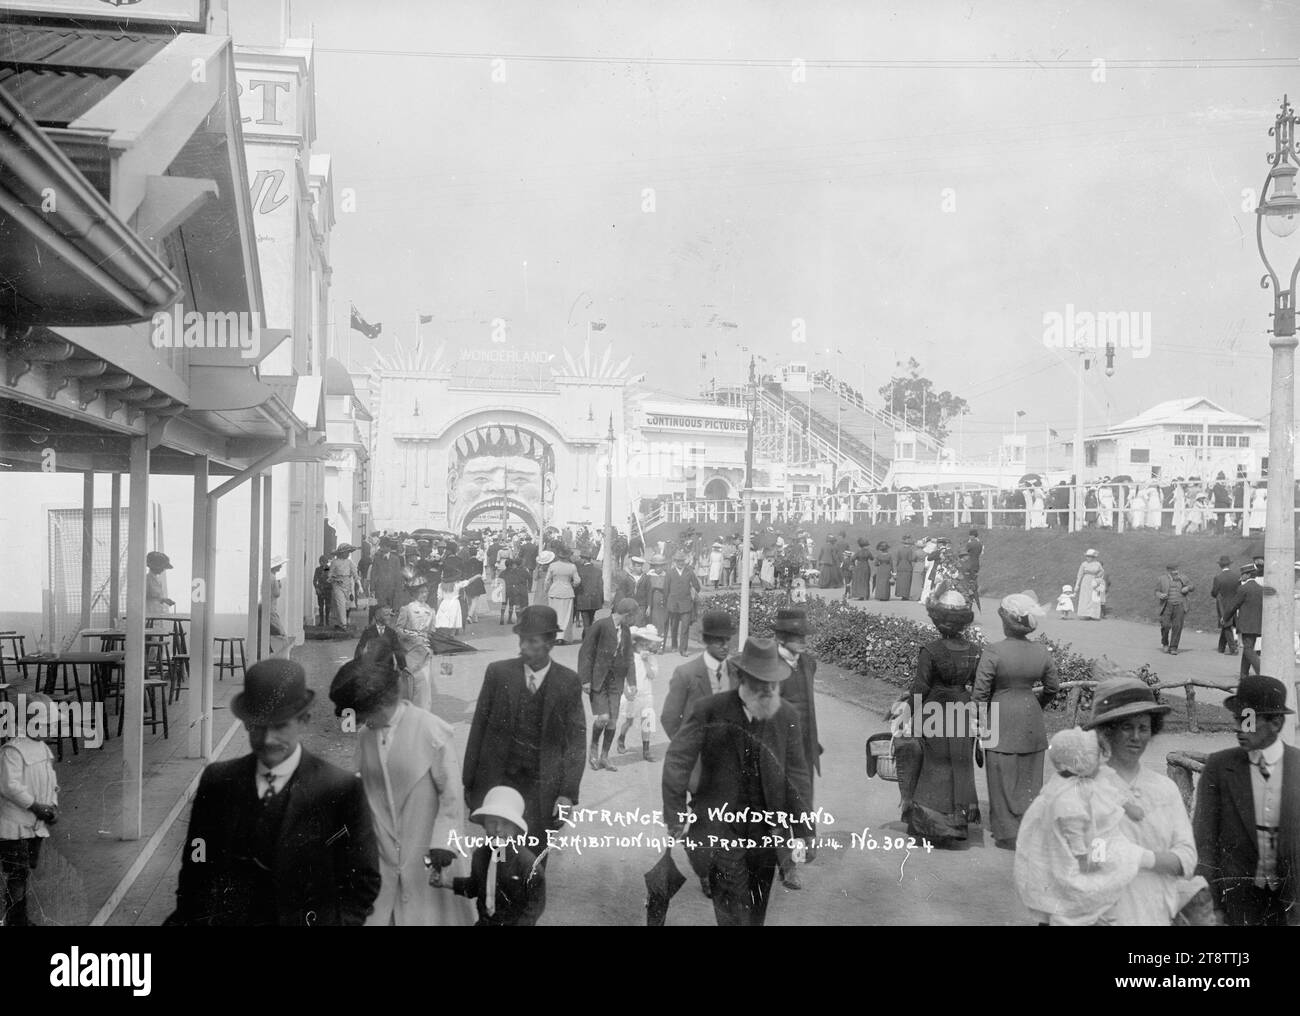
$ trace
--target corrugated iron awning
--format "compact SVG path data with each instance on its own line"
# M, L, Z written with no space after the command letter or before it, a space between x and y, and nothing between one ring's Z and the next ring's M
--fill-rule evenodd
M0 36L0 83L42 127L65 127L91 109L135 71L141 68L171 41L172 33L125 33L117 30L16 24L7 26Z

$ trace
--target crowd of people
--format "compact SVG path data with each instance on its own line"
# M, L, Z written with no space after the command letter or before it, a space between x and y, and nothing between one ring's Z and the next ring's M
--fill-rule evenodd
M964 526L1034 529L1069 526L1073 485L1066 480L1050 486L1034 475L1009 489L873 489L759 498L754 501L754 521L759 524L802 525L806 524ZM1165 481L1104 476L1083 482L1079 527L1118 530L1154 529L1181 535L1200 533L1255 535L1263 532L1267 510L1267 490L1263 481L1230 480L1221 471L1213 481L1178 477ZM743 503L737 499L718 500L664 500L659 510L669 523L739 523L743 518Z

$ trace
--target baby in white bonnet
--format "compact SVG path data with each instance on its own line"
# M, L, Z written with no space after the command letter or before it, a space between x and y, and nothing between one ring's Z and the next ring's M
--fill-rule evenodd
M1119 829L1124 816L1140 822L1144 813L1115 783L1097 778L1104 754L1095 732L1076 727L1055 733L1049 744L1048 756L1056 772L1025 814L1018 837L1015 864L1015 881L1024 905L1049 924L1082 925L1102 923L1105 914L1140 870L1155 867L1155 853L1129 841Z

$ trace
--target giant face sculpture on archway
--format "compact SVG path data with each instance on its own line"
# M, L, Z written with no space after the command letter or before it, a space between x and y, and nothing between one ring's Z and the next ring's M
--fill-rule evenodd
M471 520L493 524L506 512L536 532L544 523L552 506L555 481L555 457L551 444L535 433L520 426L489 424L472 429L459 437L452 446L448 470L448 519L453 530L459 532Z

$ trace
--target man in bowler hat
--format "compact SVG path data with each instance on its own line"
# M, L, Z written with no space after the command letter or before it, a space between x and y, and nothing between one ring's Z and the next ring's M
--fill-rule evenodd
M814 689L814 677L818 661L807 651L806 638L810 630L804 608L779 608L773 627L781 659L792 668L791 678L781 687L783 701L793 708L799 719L800 730L803 738L804 755L809 767L820 777L820 756L823 750L819 742Z
M1242 580L1235 593L1220 609L1220 628L1235 627L1241 639L1242 655L1239 675L1243 679L1253 671L1257 676L1260 672L1260 660L1255 646L1262 632L1263 598L1272 589L1263 585L1263 571L1252 566L1242 566Z
M697 702L670 745L663 769L663 817L673 836L686 836L709 851L708 877L717 923L721 926L762 926L781 850L794 851L796 843L813 837L810 810L811 784L796 712L781 699L781 685L792 673L781 659L774 640L749 638L743 651L728 661L740 675L740 687ZM689 805L695 821L687 822L687 792L696 762L701 762L698 788ZM787 814L786 824L770 822L773 811Z
M1286 706L1286 686L1270 676L1250 675L1242 678L1235 693L1223 702L1236 719L1238 747L1214 753L1207 760L1198 785L1194 827L1198 858L1197 874L1207 878L1220 922L1234 926L1260 925L1269 926L1300 925L1297 882L1300 877L1300 750L1279 740L1285 716L1295 712Z
M687 655L689 633L695 602L700 590L699 580L693 568L688 565L686 553L682 550L674 552L672 564L666 575L665 588L667 612L667 637L666 646L676 646L681 655Z
M469 732L463 767L466 802L470 809L479 809L491 788L504 785L519 791L525 802L524 817L530 833L530 842L543 842L546 830L561 828L560 809L577 803L585 758L586 722L580 680L573 670L553 660L550 655L559 631L555 609L545 605L531 605L523 609L513 630L519 636L520 656L488 665Z
M701 621L701 633L705 649L700 655L678 666L673 673L661 717L661 724L669 738L674 737L697 701L733 689L735 685L728 675L725 663L736 631L735 622L726 611L712 610L704 614Z
M1237 649L1234 630L1231 626L1224 627L1222 623L1226 613L1225 609L1235 595L1240 584L1240 576L1231 569L1231 558L1223 554L1218 561L1220 570L1214 577L1211 588L1211 595L1215 602L1217 619L1220 626L1218 644L1218 652L1222 654L1236 655Z
M307 688L303 667L288 659L270 658L249 667L243 690L232 699L231 710L246 726L252 752L244 757L206 766L194 800L177 889L177 907L166 924L222 926L361 926L370 913L382 883L370 809L360 780L307 752L299 741L308 728L314 692Z

